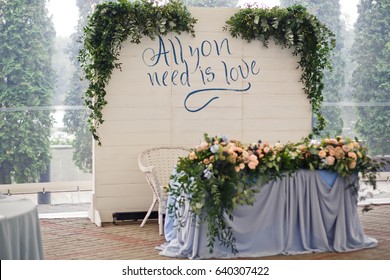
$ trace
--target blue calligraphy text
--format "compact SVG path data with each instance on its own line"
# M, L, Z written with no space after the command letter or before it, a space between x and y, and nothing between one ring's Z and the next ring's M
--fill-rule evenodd
M239 92L243 92L248 91L251 87L251 83L248 83L248 85L246 88L242 89L222 88L215 88L201 89L190 92L186 97L184 101L184 106L188 112L197 112L203 109L209 105L212 101L217 99L220 97L216 96L211 98L202 106L198 108L194 109L192 109L188 108L187 103L188 100L192 95L197 94L204 92L211 91L224 91Z
M144 49L142 56L143 63L153 70L148 72L147 75L152 86L164 87L175 86L185 86L191 88L192 82L196 80L209 87L193 90L188 93L184 101L184 108L190 112L197 112L205 108L213 101L219 98L219 96L214 96L198 108L192 109L187 106L189 99L194 95L206 92L214 91L237 92L247 92L251 87L251 83L247 81L247 85L244 89L234 88L234 84L239 84L252 76L256 76L261 72L255 60L249 62L243 59L237 65L232 65L232 60L226 59L233 54L227 37L219 41L215 40L202 40L198 46L185 46L177 36L171 39L165 39L159 35L158 40L158 45L157 49L149 48ZM224 58L220 60L222 67L217 71L207 64L205 66L208 57L214 59L219 57ZM229 87L210 87L211 84L216 81L225 83ZM218 65L213 61L213 67ZM160 66L159 70L155 70L157 66ZM168 67L167 71L163 67Z

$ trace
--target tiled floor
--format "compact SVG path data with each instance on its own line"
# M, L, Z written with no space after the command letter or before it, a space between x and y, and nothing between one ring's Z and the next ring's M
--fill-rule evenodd
M120 222L115 225L111 223L104 223L102 227L98 227L87 218L60 218L58 219L40 219L44 245L45 259L50 260L132 260L140 259L143 260L152 260L171 259L159 255L155 248L164 242L163 237L159 236L157 222L149 219L144 228L139 227L141 221ZM363 212L363 207L358 208L363 227L366 234L377 239L379 243L376 248L344 253L321 253L287 256L274 256L255 259L289 260L313 260L317 259L324 260L390 260L390 204L385 204L381 205L372 205L372 210L367 212Z

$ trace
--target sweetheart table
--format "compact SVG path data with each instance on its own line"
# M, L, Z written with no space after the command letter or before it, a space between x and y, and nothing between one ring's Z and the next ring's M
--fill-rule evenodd
M197 259L220 258L257 257L285 254L297 254L319 252L343 252L376 247L378 240L365 235L357 211L357 192L359 185L359 180L357 174L345 178L333 173L322 171L299 170L291 176L286 175L281 178L260 186L260 192L256 193L256 202L251 206L240 206L234 210L232 221L225 217L234 235L238 252L235 256L230 249L220 245L217 239L211 254L207 245L207 223L199 223L199 218L192 213L187 204L180 209L185 224L179 227L172 215L166 214L165 227L165 233L166 243L159 247L161 255L171 257ZM172 203L173 199L168 196L168 203Z

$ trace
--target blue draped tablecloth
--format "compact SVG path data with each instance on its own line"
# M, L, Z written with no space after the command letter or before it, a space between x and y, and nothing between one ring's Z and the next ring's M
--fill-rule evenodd
M342 252L377 247L377 240L364 234L357 211L357 191L359 184L357 175L344 178L328 171L319 171L299 170L290 177L286 176L263 185L260 192L256 194L256 203L252 206L240 206L234 210L232 221L225 217L236 239L238 254L232 254L231 249L220 245L217 240L214 245L214 252L210 253L207 243L207 224L199 223L199 219L189 209L188 204L180 209L185 221L184 227L178 227L174 218L167 213L165 223L165 231L166 243L159 246L161 255L172 257L196 259L249 257L257 257L284 254L295 254L317 252ZM168 198L168 203L172 203L172 198ZM353 183L355 187L348 187Z

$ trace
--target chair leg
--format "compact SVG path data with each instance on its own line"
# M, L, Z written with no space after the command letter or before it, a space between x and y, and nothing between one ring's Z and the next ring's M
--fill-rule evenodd
M164 228L163 219L163 212L162 214L159 210L158 216L159 230L159 235L163 235L163 226Z
M148 211L141 224L140 227L143 227L145 224L151 213L157 202L157 200L155 197Z

